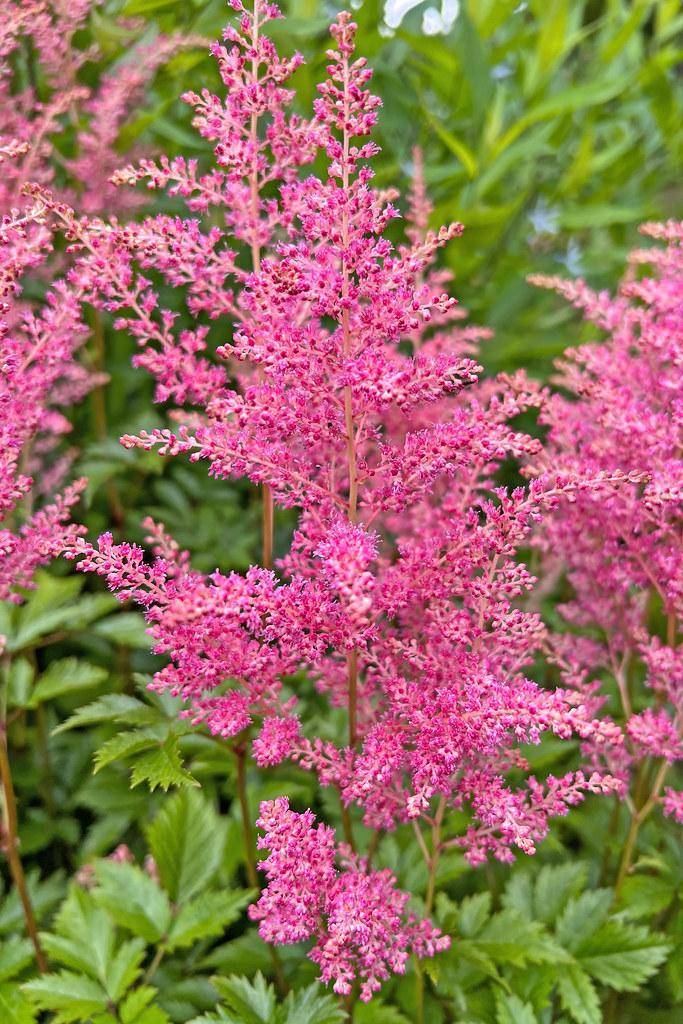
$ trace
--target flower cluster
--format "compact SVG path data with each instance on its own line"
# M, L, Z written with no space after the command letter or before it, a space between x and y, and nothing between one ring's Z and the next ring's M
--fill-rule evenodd
M683 224L644 225L643 233L667 244L635 251L618 295L592 292L582 281L535 278L537 284L556 289L606 336L605 340L568 351L559 366L559 381L565 393L554 394L541 414L549 430L547 447L536 468L543 472L549 463L568 474L620 471L631 474L633 482L602 496L585 489L563 514L547 521L540 539L549 571L555 562L565 568L573 593L561 610L570 627L589 632L592 639L558 638L554 649L567 683L591 701L596 710L604 703L598 676L605 673L615 681L628 739L626 748L591 750L596 763L606 758L613 772L621 777L636 822L659 799L670 765L683 757L683 646L679 640L683 624L683 490L681 372L683 361ZM669 789L662 800L665 813L680 817L680 795ZM651 266L651 275L638 277L639 266Z
M404 243L391 243L388 228L399 215L396 194L374 188L370 162L378 150L371 138L381 102L368 89L371 73L354 52L355 24L342 13L331 28L335 43L310 122L286 113L293 94L283 86L300 59L282 60L261 29L278 11L258 0L250 13L234 0L240 18L214 52L228 95L188 94L198 130L213 143L216 167L206 174L184 160L145 161L116 175L120 184L141 181L186 199L188 218L154 217L135 224L80 217L40 186L33 193L66 232L75 261L70 283L94 305L114 313L141 345L136 361L156 378L158 401L171 403L170 425L124 437L122 443L206 463L217 478L245 477L264 491L263 563L244 573L200 575L159 525L148 524L154 556L104 534L96 547L80 538L67 547L81 569L99 573L122 600L135 600L144 609L156 652L169 658L151 685L183 697L194 720L241 745L250 736L257 764L267 768L289 758L338 791L347 840L338 869L333 831L278 801L261 807L268 885L253 913L268 942L316 941L311 956L341 993L358 977L368 998L389 972L402 971L409 950L429 956L446 944L430 925L405 916L406 895L355 851L354 816L377 832L413 825L429 872L428 912L439 856L450 845L461 846L475 865L491 854L507 862L517 849L532 854L553 816L565 814L588 793L613 791L620 781L598 768L543 780L530 775L521 747L549 733L617 751L623 733L573 686L547 690L528 677L529 667L548 639L540 616L519 606L536 581L516 556L542 517L587 492L598 503L618 485L633 487L640 476L612 467L550 469L526 487L503 488L497 476L505 461L538 458L540 444L514 427L516 416L545 402L545 395L521 374L480 383L474 348L487 332L465 327L446 275L434 267L439 250L463 230L457 223L432 231L418 162ZM347 735L317 729L312 707L292 682L304 673L332 708L344 710ZM271 567L273 505L299 510L290 549ZM186 298L186 309L165 308L148 275L153 269ZM467 810L471 825L462 833L449 832L447 809ZM327 162L326 178L300 171L317 157Z
M266 941L290 943L315 938L310 958L320 966L322 980L333 983L334 991L345 995L351 992L354 979L361 979L360 998L367 1002L391 973L403 974L410 952L422 958L448 948L450 941L427 921L417 919L405 910L410 895L395 888L395 877L387 870L371 871L365 861L343 845L339 848L340 870L335 867L336 850L333 830L323 824L315 826L315 817L310 811L300 814L291 811L286 797L261 804L261 815L257 823L264 833L258 845L270 851L262 864L268 883L258 902L250 908L250 918L260 922L260 933Z
M105 382L104 374L86 368L76 355L90 333L82 316L80 293L73 283L53 279L64 263L53 251L53 234L27 183L58 188L61 195L90 211L130 206L107 180L119 160L116 145L119 129L140 98L141 90L155 71L183 42L177 39L160 40L154 47L136 51L133 57L91 89L80 84L79 71L95 53L75 47L73 38L85 25L94 0L55 4L42 0L3 3L0 37L0 367L0 521L0 599L19 600L20 589L30 585L36 568L54 558L80 531L69 523L70 510L83 490L83 480L70 485L47 504L39 504L61 486L75 453L59 443L72 429L63 409L81 400L92 387ZM23 291L24 278L31 273L54 280L41 302L28 302ZM54 140L68 122L74 125L73 158L57 158ZM24 61L30 65L27 85L16 70ZM56 181L59 167L64 176Z

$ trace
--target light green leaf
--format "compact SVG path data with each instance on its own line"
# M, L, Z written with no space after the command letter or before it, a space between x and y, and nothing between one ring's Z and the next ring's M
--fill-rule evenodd
M158 729L148 728L124 731L119 733L104 743L94 754L95 773L99 772L102 768L117 760L125 758L146 749L156 746L162 741L163 737L159 735Z
M598 889L584 891L580 896L569 901L559 918L556 925L556 934L558 939L566 949L573 951L580 947L581 943L596 931L605 921L611 907L613 896L612 889Z
M182 906L170 929L167 945L170 950L186 947L201 939L217 936L230 924L237 919L252 897L252 892L248 890L225 891L204 893Z
M107 694L81 708L65 722L54 730L54 735L74 728L110 722L117 722L122 724L139 725L151 724L163 720L164 716L157 710L145 704L136 698L122 694Z
M135 612L120 612L99 621L92 629L96 634L122 646L130 647L148 650L151 646L152 642L146 631L147 627L143 616Z
M272 985L267 984L262 974L258 972L252 980L234 975L224 978L214 978L213 982L229 1012L238 1015L240 1024L270 1024L275 1010L276 1003L275 992Z
M564 966L558 977L558 986L562 1007L569 1013L578 1024L601 1024L602 1018L599 1001L596 990L589 976L576 963Z
M225 831L223 823L202 793L184 788L165 802L161 810L148 829L148 836L151 853L156 863L163 886L173 901L182 904L201 892L214 876L223 856Z
M585 942L580 945L575 955L584 970L601 983L620 991L634 991L655 973L660 964L665 960L670 947L662 936L650 933L645 927L623 924L616 921L609 921Z
M666 879L652 875L633 875L625 879L622 889L618 908L628 917L634 919L645 917L650 917L662 911L670 904L676 893L674 885Z
M23 987L36 1006L41 1010L55 1014L54 1024L75 1024L96 1013L105 1011L107 1007L107 996L101 985L92 979L69 971L63 971L56 973L43 975L28 982Z
M518 996L497 990L495 994L496 1010L496 1024L537 1024L537 1019L530 1004L522 1001Z
M16 976L33 961L34 954L32 945L29 940L12 937L0 943L0 982L4 982Z
M143 755L135 761L131 773L131 787L133 788L145 781L152 792L159 787L166 792L171 786L182 787L198 787L199 783L188 771L183 768L178 738L170 734L161 746Z
M467 938L474 936L482 929L490 914L492 898L490 893L485 892L466 897L460 902L459 907L457 926L460 933Z
M337 998L325 992L320 983L316 982L304 989L294 992L290 992L281 1010L278 1014L278 1024L339 1024L347 1019L346 1013L340 1006ZM381 1007L373 1018L374 1024L382 1024ZM356 1024L362 1024L355 1014ZM400 1024L400 1017L394 1024ZM384 1024L392 1024L389 1020Z
M166 1012L157 1006L151 1005L157 994L157 990L148 986L140 986L129 993L119 1007L119 1015L121 1024L168 1024L169 1018Z
M34 707L47 700L94 686L104 681L108 675L107 670L103 668L78 659L74 657L69 657L52 662L47 669L39 678L34 688L27 706Z
M121 999L141 974L141 966L145 952L145 944L142 939L134 938L122 944L107 965L105 987L111 1000L117 1002Z
M0 987L0 1021L4 1024L34 1024L36 1017L36 1011L28 999L18 987L12 984L2 983Z
M93 894L98 904L106 909L116 923L126 928L149 943L156 943L168 932L172 914L167 895L146 872L132 864L101 860L95 867L98 885Z

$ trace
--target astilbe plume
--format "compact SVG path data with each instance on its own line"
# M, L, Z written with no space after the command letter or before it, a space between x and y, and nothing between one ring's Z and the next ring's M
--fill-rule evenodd
M66 488L61 495L41 507L37 502L58 484L65 468L64 457L49 458L60 437L71 428L59 408L81 398L93 383L92 377L73 357L87 335L80 304L63 283L57 282L47 296L43 307L34 312L21 304L20 279L23 270L36 264L36 252L24 225L6 220L0 223L0 279L5 287L0 302L0 523L0 600L20 600L20 588L30 586L36 568L60 554L66 543L74 540L80 529L68 523L70 508L76 503L85 483L80 480Z
M266 941L315 940L312 957L341 993L357 978L367 999L389 972L402 970L409 950L428 956L446 944L436 929L406 914L407 896L356 852L350 808L360 806L365 824L379 832L411 821L429 866L427 910L431 910L438 857L449 845L461 845L474 865L491 853L508 861L516 848L532 854L553 816L565 814L589 792L611 791L616 783L608 773L580 771L542 781L528 775L520 744L538 742L543 731L617 747L622 734L573 688L544 690L524 674L546 637L540 617L516 606L535 580L515 556L544 512L588 489L599 496L625 478L621 472L553 473L510 491L495 484L503 461L537 455L539 444L509 424L521 412L545 399L522 375L480 384L472 348L484 332L463 327L445 275L433 267L439 249L463 230L456 224L431 232L419 173L414 187L406 243L392 246L386 231L398 214L394 195L374 189L369 162L378 150L371 137L380 103L367 89L371 71L354 54L355 24L343 13L331 27L335 43L310 123L284 114L292 95L281 85L299 61L282 61L260 28L278 9L258 3L253 14L235 2L240 24L224 33L230 48L214 48L228 96L189 95L198 129L215 143L216 168L206 173L181 161L145 162L116 176L122 183L142 180L184 197L193 213L221 215L237 247L228 249L223 227L206 227L200 218L153 218L138 224L82 219L41 189L37 194L53 218L64 225L77 263L71 280L95 304L114 312L141 344L137 361L156 377L158 400L171 402L174 426L124 437L123 444L206 461L215 477L247 477L280 506L299 509L298 527L276 573L266 566L202 576L158 525L147 523L155 557L104 534L96 547L79 539L68 550L82 569L100 573L114 592L143 606L156 651L169 659L152 686L182 696L193 719L222 737L253 738L253 755L262 767L291 758L340 793L347 841L337 854L332 830L290 810L285 800L261 806L267 886L253 912ZM348 737L310 735L309 708L292 690L291 678L304 669L332 707L346 709ZM178 329L176 310L165 309L145 272L153 268L185 293L193 326ZM449 833L448 808L468 809L472 823L463 836ZM322 150L328 161L325 180L299 171ZM221 332L217 363L209 348L210 320Z
M628 869L639 827L660 799L665 813L682 820L680 791L662 790L673 763L683 757L683 646L680 641L683 624L683 385L683 224L644 224L643 233L666 244L632 252L629 269L616 296L592 291L584 282L537 277L535 283L558 290L597 327L605 338L568 351L558 366L561 391L552 398L540 416L549 431L547 449L535 468L543 473L548 462L568 474L624 471L635 482L600 496L584 490L563 514L546 521L540 539L549 572L555 564L566 572L573 593L561 610L570 628L586 634L582 641L571 635L555 639L555 652L566 679L598 711L605 701L599 677L615 680L625 722L627 745L588 750L597 764L606 762L621 780L633 818L622 864L622 879ZM651 274L638 276L638 267L650 265ZM653 614L653 598L660 611Z
M84 65L101 57L94 45L82 50L75 45L74 36L87 25L89 16L101 0L7 0L3 3L0 30L0 152L11 152L13 160L4 165L0 189L0 211L6 213L26 207L21 189L28 181L56 188L62 198L89 212L124 210L139 204L140 199L121 192L109 180L121 159L117 147L118 133L139 104L145 88L158 69L179 49L202 43L198 38L160 37L151 45L134 47L127 59L103 74L95 87L84 86L79 75ZM64 158L54 143L68 126L73 132L73 155ZM21 60L27 65L28 84L18 76L16 66ZM43 223L35 233L34 245L48 237Z
M131 60L103 77L94 90L78 82L82 65L96 57L94 49L78 50L73 36L84 27L96 1L58 2L27 0L3 3L0 30L0 365L0 516L5 524L0 534L0 599L19 600L21 588L30 586L35 569L51 560L78 531L68 523L70 509L83 491L83 480L73 484L42 508L39 503L61 486L74 454L59 444L72 427L61 409L80 401L93 386L104 383L105 375L87 369L76 356L89 334L81 315L81 297L75 284L53 278L63 268L63 258L53 250L53 232L27 183L59 187L59 194L89 209L125 208L131 205L107 179L120 159L115 146L119 129L140 98L142 90L156 70L176 50L197 40L159 39L153 48L138 49ZM41 300L26 301L24 279L32 274L53 281ZM53 143L68 123L74 126L74 157L63 159ZM23 59L30 68L29 83L22 83L16 67Z

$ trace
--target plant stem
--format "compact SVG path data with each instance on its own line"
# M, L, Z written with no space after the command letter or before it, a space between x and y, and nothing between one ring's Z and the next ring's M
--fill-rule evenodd
M357 693L358 673L357 652L354 648L347 656L348 690L348 732L349 746L354 749L358 740L357 721Z
M258 167L259 144L258 135L258 112L254 110L251 115L250 126L251 165L249 177L251 212L251 258L253 271L259 274L261 266L261 254L258 236L258 225L260 221ZM262 499L262 567L271 570L273 561L274 509L272 488L266 483L261 485ZM258 44L259 40L259 0L255 0L253 14L253 54L251 64L251 76L254 87L258 86L259 76ZM263 382L264 374L263 368L259 366L258 373L259 381Z
M13 882L17 890L22 905L27 931L34 948L36 961L40 972L44 973L48 970L47 961L40 942L37 924L27 885L22 863L18 852L19 842L16 798L12 779L7 740L6 723L4 717L0 725L0 778L2 786L4 818L4 848Z
M649 797L632 816L623 850L615 886L615 901L619 898L623 884L631 868L638 835L640 828L655 806L669 768L669 763L665 759L660 766L655 777Z

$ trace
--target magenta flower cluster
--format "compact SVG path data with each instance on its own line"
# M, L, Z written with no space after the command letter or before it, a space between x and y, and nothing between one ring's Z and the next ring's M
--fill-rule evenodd
M432 232L419 157L400 242L398 194L373 185L374 130L381 101L369 91L371 72L354 51L355 24L345 12L332 25L334 45L310 120L291 113L290 79L302 58L282 58L263 29L280 11L260 0L250 10L233 0L237 20L212 49L226 95L186 93L196 130L212 144L216 163L209 172L181 158L140 161L113 175L117 185L147 184L185 202L188 216L159 215L125 223L36 181L27 191L44 231L64 230L71 267L40 318L27 313L6 362L27 381L11 385L3 400L8 505L30 486L18 464L28 436L57 427L47 399L63 376L69 402L87 383L74 369L73 346L84 337L80 301L113 314L140 346L134 361L156 381L156 399L170 406L168 426L124 436L122 444L205 463L215 478L245 478L261 489L263 513L263 559L244 574L199 574L160 523L145 522L152 553L104 534L95 546L62 521L75 489L2 541L2 556L12 574L28 550L44 559L61 550L144 610L155 652L167 658L152 687L182 697L194 722L250 751L262 771L291 760L338 795L345 842L310 812L295 813L285 796L262 804L258 823L266 884L250 915L269 944L310 941L310 957L337 992L369 1000L391 973L403 973L409 956L432 957L450 943L431 922L439 860L449 848L461 848L471 865L533 853L552 821L594 793L625 796L639 822L652 808L628 792L633 770L656 775L648 798L681 819L681 795L663 788L669 764L680 756L682 653L676 641L683 603L681 525L681 228L649 228L667 240L668 248L634 256L655 266L654 278L629 277L617 299L592 294L583 284L556 284L610 336L568 355L561 369L566 396L551 394L520 373L481 380L476 348L489 332L466 325L437 260L439 250L463 231L457 222ZM371 867L381 834L406 825L413 830L429 874L425 906L415 913L390 871ZM537 581L519 554L532 543L540 547L545 581L567 572L574 593L563 614L579 634L550 635L530 597ZM530 770L523 748L547 734L580 741L581 757L572 772L540 779ZM273 520L280 508L297 509L297 525L288 551L273 561ZM626 728L610 714L596 677L606 669L618 681ZM330 709L328 730L296 688L302 672ZM8 261L33 250L17 218L6 230ZM653 705L633 706L631 672L645 664ZM549 432L544 444L517 429L515 419L535 409ZM560 667L562 686L542 686L530 676L538 657ZM523 465L531 482L511 489L500 486L500 470L510 461ZM653 592L669 624L666 639L650 630L648 615ZM36 393L25 434L11 398ZM154 277L170 285L176 306L166 309ZM361 855L359 822L376 837ZM450 811L466 812L468 825L456 831Z

